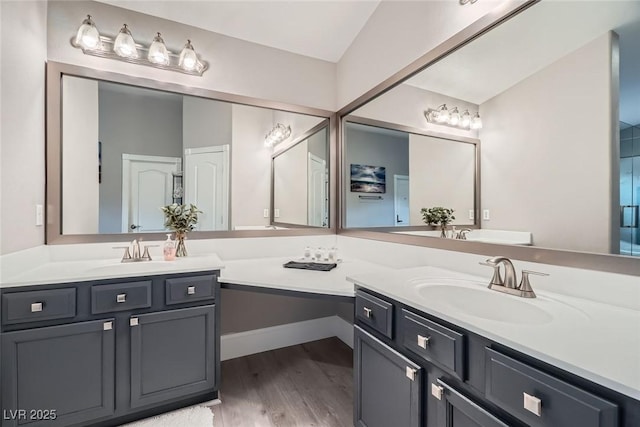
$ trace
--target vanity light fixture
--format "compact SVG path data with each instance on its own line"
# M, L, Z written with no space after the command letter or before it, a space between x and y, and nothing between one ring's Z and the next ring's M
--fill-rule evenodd
M277 123L274 127L265 137L265 147L272 147L280 143L288 138L291 134L291 126L285 126L281 123Z
M187 74L201 76L208 68L207 62L200 60L189 39L180 54L168 50L160 33L155 36L149 46L136 43L128 26L124 24L115 38L100 34L91 16L87 15L78 29L76 36L71 39L72 46L81 49L84 54L123 61Z
M482 120L477 112L473 118L467 109L461 115L457 107L454 107L449 111L444 103L436 109L429 108L424 114L428 122L440 125L444 125L469 130L467 129L476 130L482 128Z

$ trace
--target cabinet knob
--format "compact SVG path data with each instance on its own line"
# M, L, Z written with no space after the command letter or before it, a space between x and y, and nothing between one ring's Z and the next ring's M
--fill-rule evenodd
M105 331L112 330L113 328L113 323L112 321L108 321L103 323L103 330Z
M443 387L433 383L431 385L431 393L437 400L441 400L443 395L444 389Z
M188 286L187 289L187 294L190 295L194 295L196 293L196 289L195 286Z
M426 337L421 335L418 335L417 338L417 345L422 348L425 349L426 349L429 344L430 340L430 337Z
M138 326L139 324L139 319L136 317L131 317L130 320L130 326Z
M524 409L534 414L539 417L541 416L541 409L542 403L540 399L525 392L523 394L523 405Z
M406 377L413 381L415 380L417 372L417 370L411 367L407 366L406 369Z
M372 318L372 309L365 307L363 309L365 317L370 318Z
M31 313L40 312L43 310L43 303L41 302L31 303Z
M118 303L122 303L126 302L126 294L118 294L116 298L116 302Z

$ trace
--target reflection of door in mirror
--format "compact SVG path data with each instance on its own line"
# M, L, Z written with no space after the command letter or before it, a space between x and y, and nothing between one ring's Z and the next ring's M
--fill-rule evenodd
M229 145L187 149L185 151L185 158L184 179L185 187L184 204L194 204L201 212L196 230L228 230L228 203L229 181L228 175L229 167Z
M410 183L408 175L394 175L394 203L396 222L395 226L410 226L410 212L409 199Z
M308 169L307 167L308 177L307 181L308 183L308 220L307 225L321 227L327 226L327 211L326 207L327 201L327 184L328 186L327 175L326 160L308 152Z
M161 232L165 230L163 212L158 208L172 203L173 176L181 169L181 158L175 158L155 156L147 156L122 154L122 232L136 233L141 232Z
M625 123L621 122L620 141L620 242L620 254L625 255L640 256L640 178L640 126L632 126Z

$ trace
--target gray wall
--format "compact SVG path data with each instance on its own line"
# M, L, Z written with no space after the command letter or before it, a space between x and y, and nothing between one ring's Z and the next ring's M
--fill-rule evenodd
M232 104L224 102L190 96L183 96L183 144L184 148L197 148L230 144L232 143Z
M151 95L147 90L137 90L133 95L111 90L106 90L104 84L99 84L99 137L102 144L102 182L100 186L100 220L99 229L100 233L121 233L122 189L122 153L127 154L182 157L182 97L171 95Z
M361 227L394 226L395 222L393 175L409 175L409 135L398 132L372 131L376 128L348 123L345 130L346 158L345 162L347 170L345 178L346 192L346 227ZM386 193L382 194L372 193L358 193L350 191L350 174L349 170L351 164L382 166L386 168ZM383 200L363 200L358 197L360 195L382 196Z

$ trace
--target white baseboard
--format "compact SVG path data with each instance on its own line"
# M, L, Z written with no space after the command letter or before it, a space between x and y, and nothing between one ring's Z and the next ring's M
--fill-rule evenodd
M221 337L221 360L226 360L276 349L331 337L337 337L348 345L353 348L353 326L348 322L338 316L331 316L322 318L248 331L223 335Z

